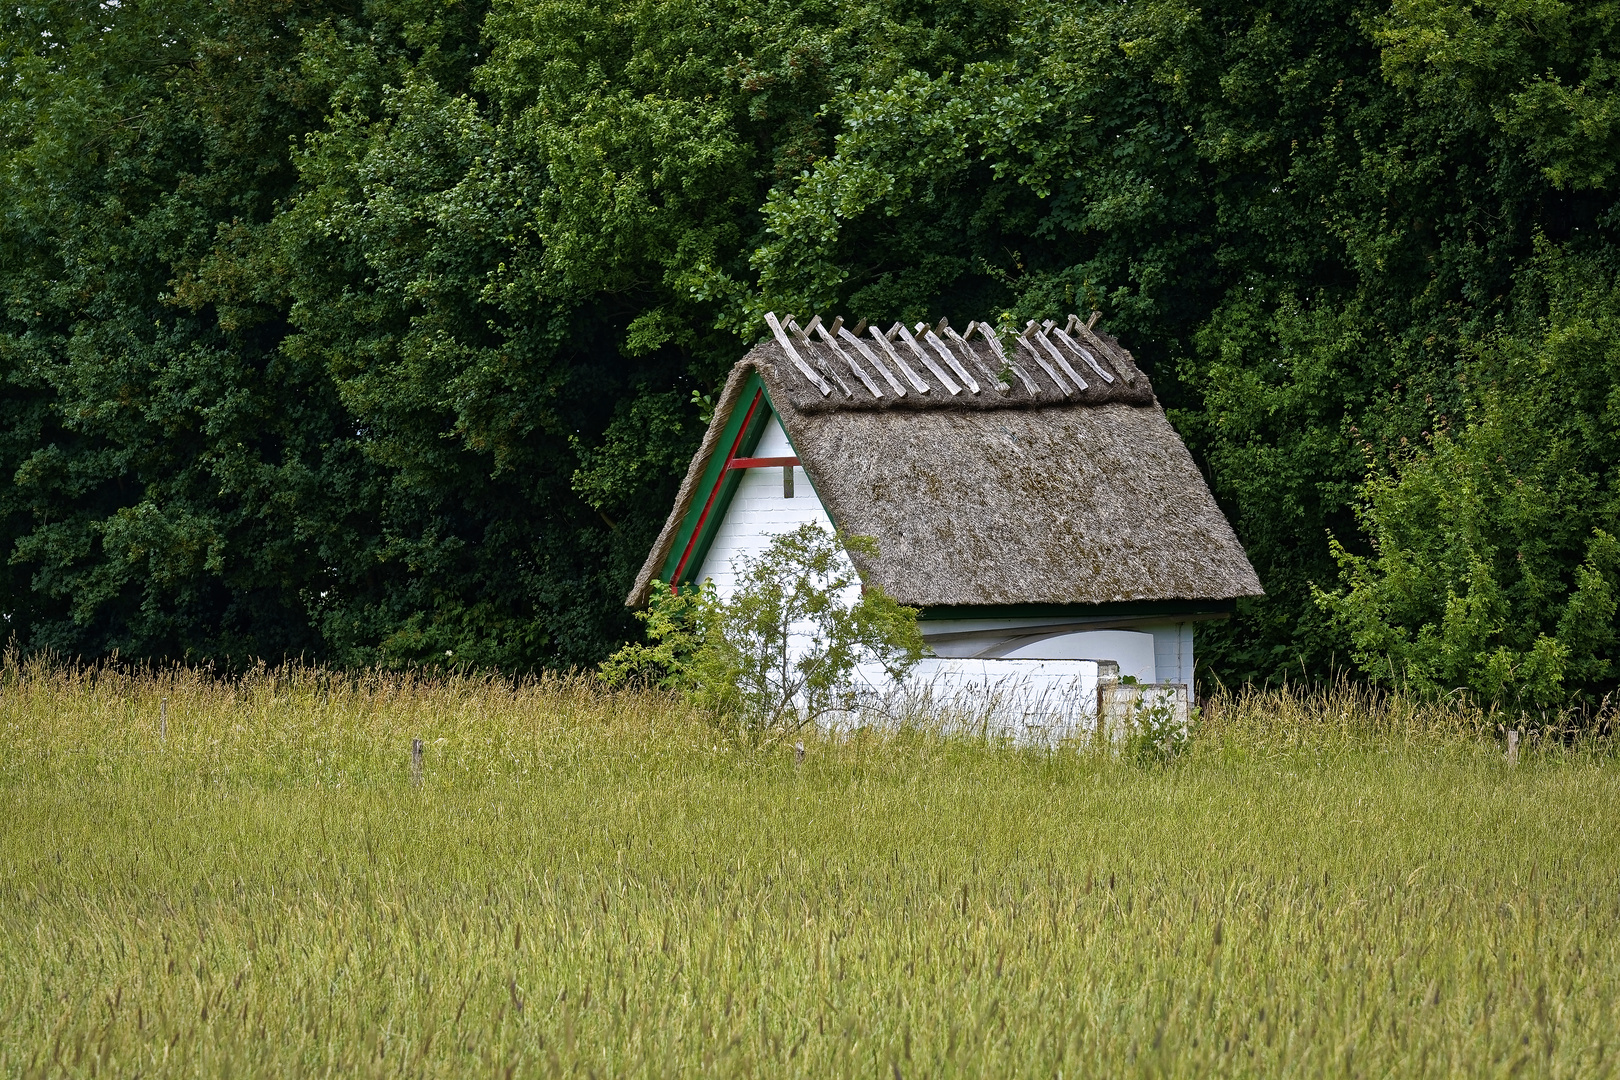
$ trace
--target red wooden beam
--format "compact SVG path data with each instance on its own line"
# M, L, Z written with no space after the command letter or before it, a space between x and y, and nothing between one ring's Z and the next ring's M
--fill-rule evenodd
M727 461L726 469L743 469L767 467L775 467L798 466L802 463L798 457L734 457Z

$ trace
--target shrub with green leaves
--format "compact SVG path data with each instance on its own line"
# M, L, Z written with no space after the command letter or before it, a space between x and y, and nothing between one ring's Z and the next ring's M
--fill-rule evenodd
M1620 586L1620 289L1615 271L1603 261L1562 255L1545 247L1515 300L1540 317L1492 336L1479 347L1462 377L1478 401L1455 428L1440 424L1420 449L1371 464L1359 516L1375 550L1364 557L1335 544L1345 586L1335 593L1317 590L1318 601L1349 631L1357 663L1377 681L1440 693L1460 688L1508 708L1548 708L1580 696L1592 701L1611 689L1620 667L1620 638L1615 619Z
M1197 714L1184 720L1180 715L1172 692L1151 687L1143 693L1132 709L1125 745L1126 755L1140 764L1151 766L1168 764L1176 760L1188 746L1191 738L1191 725Z
M601 677L618 686L634 680L684 692L722 726L750 738L786 734L834 713L855 708L858 696L858 667L875 664L890 680L902 680L924 653L915 609L900 604L877 586L863 586L850 555L876 555L876 543L871 537L831 534L812 522L776 538L760 556L740 562L737 591L722 601L711 582L679 591L656 582L651 603L639 616L646 624L649 643L629 643L601 666Z

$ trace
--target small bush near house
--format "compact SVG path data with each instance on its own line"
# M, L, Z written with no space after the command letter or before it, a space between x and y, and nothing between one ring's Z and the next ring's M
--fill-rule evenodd
M1144 765L1166 765L1176 760L1188 746L1198 715L1195 708L1192 715L1184 719L1178 713L1174 699L1168 693L1148 691L1131 712L1124 750L1131 758Z
M831 713L855 706L857 665L876 664L891 678L903 678L921 657L924 648L914 609L898 604L879 587L864 588L849 556L877 553L873 538L830 533L813 523L773 539L764 553L740 566L736 592L722 601L709 583L677 593L664 583L654 583L652 604L638 616L646 623L650 644L629 643L601 666L600 675L613 686L641 678L663 689L678 689L723 728L753 738L796 731Z

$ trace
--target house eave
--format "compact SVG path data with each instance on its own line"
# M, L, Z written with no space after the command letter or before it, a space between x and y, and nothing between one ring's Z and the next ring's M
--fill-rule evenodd
M1172 619L1176 621L1211 621L1229 619L1235 610L1236 600L1230 598L1208 599L1185 599L1174 598L1088 604L1051 604L1033 603L1009 604L941 605L919 608L919 622L950 620L1024 619L1035 618L1079 621L1120 618L1135 619Z

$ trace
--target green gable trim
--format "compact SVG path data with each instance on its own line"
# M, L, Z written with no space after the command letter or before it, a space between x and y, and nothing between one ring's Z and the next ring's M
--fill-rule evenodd
M1235 609L1235 600L1186 600L1134 601L1100 604L957 605L929 607L919 610L919 621L1051 617L1083 619L1101 617L1168 617L1217 619L1229 617Z
M699 495L690 505L658 578L677 586L695 580L742 476L741 471L725 469L731 457L751 455L775 411L757 371L749 374L722 431L721 437L696 489Z

